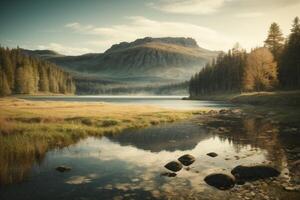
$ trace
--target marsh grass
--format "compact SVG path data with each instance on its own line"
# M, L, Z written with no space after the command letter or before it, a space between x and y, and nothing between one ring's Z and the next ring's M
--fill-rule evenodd
M20 181L24 179L33 162L41 160L49 148L61 148L77 142L81 139L91 136L100 137L106 134L117 134L126 129L135 128L140 128L149 126L188 118L193 115L192 112L187 112L163 109L158 107L150 106L133 106L99 103L78 103L56 102L35 102L12 98L4 98L0 100L0 167L0 185ZM16 170L13 166L22 166L22 170Z

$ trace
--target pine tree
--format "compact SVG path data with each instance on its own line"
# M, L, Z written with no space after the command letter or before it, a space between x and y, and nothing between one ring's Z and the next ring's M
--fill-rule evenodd
M11 91L7 80L6 75L4 71L2 66L0 64L0 96L6 96L11 94Z
M40 60L36 58L25 56L21 51L21 49L11 49L0 47L0 95L3 96L13 94L32 94L41 91L41 92L66 93L75 93L75 85L70 75L49 62Z
M266 40L264 41L265 45L272 53L276 61L277 60L278 60L283 47L284 39L283 35L278 24L274 22L275 23L272 23L269 29L268 36Z
M300 87L300 24L299 19L300 18L296 17L293 22L291 33L289 36L282 54L281 60L279 68L279 76L280 82L283 88L292 89L299 89Z

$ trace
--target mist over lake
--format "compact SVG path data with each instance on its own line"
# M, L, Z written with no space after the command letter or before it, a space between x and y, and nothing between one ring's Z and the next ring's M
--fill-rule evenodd
M300 22L299 18L300 2L296 0L246 0L240 1L218 0L122 0L98 1L64 0L1 0L0 20L0 200L153 200L300 200Z

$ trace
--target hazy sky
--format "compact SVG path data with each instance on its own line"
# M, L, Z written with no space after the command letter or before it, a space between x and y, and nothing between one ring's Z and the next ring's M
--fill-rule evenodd
M132 41L138 38L149 36L153 37L176 36L190 37L195 38L200 46L206 48L214 50L227 50L232 47L235 42L239 42L243 47L248 49L261 45L267 34L268 28L273 21L278 22L285 35L289 34L293 18L300 15L300 0L0 0L0 42L2 46L16 47L17 46L30 49L51 49L63 54L74 55L92 52L103 52L113 44L123 41Z

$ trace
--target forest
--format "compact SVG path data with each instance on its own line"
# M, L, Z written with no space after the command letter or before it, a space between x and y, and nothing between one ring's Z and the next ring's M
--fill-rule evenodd
M27 94L46 93L50 93L73 94L75 91L75 85L73 80L70 74L64 71L55 65L55 64L22 54L19 48L15 49L10 49L2 47L0 49L0 96L5 96L13 94Z
M188 88L189 82L187 81L176 83L162 84L142 85L126 84L118 82L107 81L101 80L91 80L75 77L76 85L76 93L81 95L94 94L120 95L137 94L163 95L177 95L188 94Z
M216 59L209 63L198 73L191 78L189 85L189 91L191 98L203 95L208 95L222 93L231 93L250 92L261 91L284 90L295 90L300 89L300 26L299 19L297 16L293 21L291 32L285 39L278 24L276 23L272 23L269 29L268 36L264 42L264 46L252 49L250 53L248 53L237 44L230 50L226 53L220 54Z

